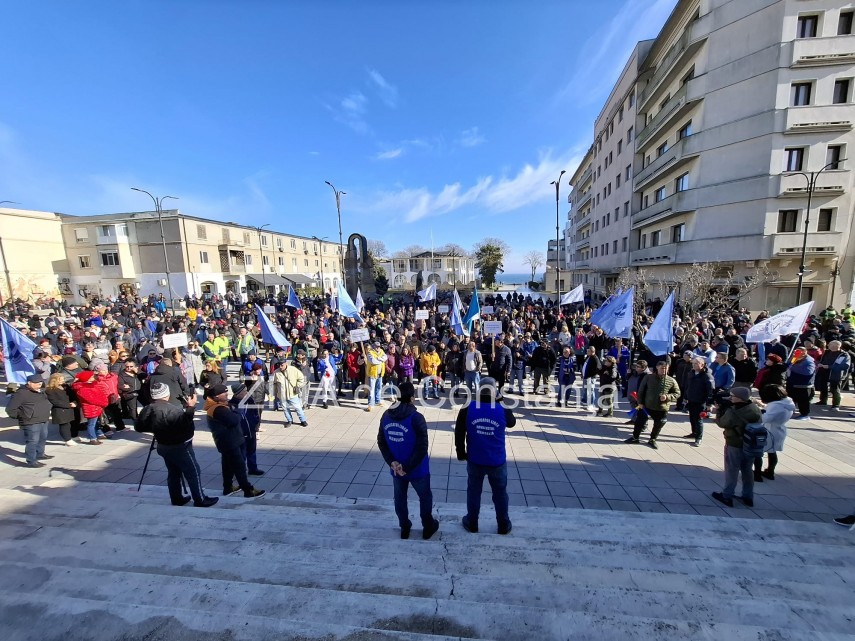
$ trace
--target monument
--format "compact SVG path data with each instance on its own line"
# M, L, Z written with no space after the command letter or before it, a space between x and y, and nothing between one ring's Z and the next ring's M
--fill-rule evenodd
M356 295L357 287L361 292L364 300L368 300L376 295L374 280L374 265L373 260L367 249L367 240L363 235L354 233L349 236L346 247L344 263L345 267L345 286L348 292L352 297Z

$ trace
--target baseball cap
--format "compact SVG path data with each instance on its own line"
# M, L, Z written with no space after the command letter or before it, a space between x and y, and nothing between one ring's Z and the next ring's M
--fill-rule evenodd
M228 390L225 385L221 384L216 384L211 387L209 394L210 397L214 397L219 396L228 392Z

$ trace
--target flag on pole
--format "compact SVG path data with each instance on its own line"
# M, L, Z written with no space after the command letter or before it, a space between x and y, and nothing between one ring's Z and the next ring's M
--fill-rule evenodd
M256 303L255 309L263 342L269 344L285 349L291 346L291 344L282 333L270 320L261 308Z
M476 320L480 320L480 305L477 292L477 288L475 288L466 314L462 321L466 325L467 329L471 331L472 323Z
M789 309L752 326L746 334L746 343L763 343L784 335L801 333L812 309L814 303L811 301L800 306Z
M614 338L619 337L626 338L630 337L634 319L634 287L631 288L612 301L601 315L598 325L604 332L608 336Z
M560 303L562 305L567 305L584 301L584 294L583 285L581 284L572 290L561 296Z
M362 297L360 288L358 287L355 302L355 306L360 312L364 309L365 305L364 301Z
M590 317L589 322L593 325L599 326L600 322L600 318L604 315L607 308L612 302L615 298L615 295L610 295L600 306L600 307L593 311Z
M462 303L456 289L454 289L453 302L450 323L451 328L457 336L465 335L469 335L468 327L464 324L461 312L462 308Z
M0 319L0 331L2 331L2 340L4 356L4 363L7 382L22 384L26 383L27 377L35 373L35 368L31 358L37 346L31 339L15 328L5 320Z
M431 283L427 288L418 292L420 302L425 302L436 299L437 287L436 283Z
M364 324L364 320L360 317L359 312L355 304L347 292L342 283L339 283L338 288L338 300L337 302L340 315L358 320L360 324Z
M287 301L285 304L296 309L302 309L301 303L292 286L289 283L289 292Z
M666 300L643 339L644 344L648 347L653 354L658 356L671 353L674 347L673 334L673 318L674 296L673 291Z

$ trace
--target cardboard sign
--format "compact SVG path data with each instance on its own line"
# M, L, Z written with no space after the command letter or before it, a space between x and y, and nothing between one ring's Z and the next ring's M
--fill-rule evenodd
M427 320L429 317L429 310L425 310L419 309L421 310L416 310L415 315L415 320Z
M180 347L188 345L188 337L186 332L178 332L180 333L168 334L164 334L162 340L163 348L168 349Z
M439 313L444 314L449 312L450 311L450 307L446 304L438 305L438 309Z
M491 315L495 313L494 311L494 307L492 306L483 306L481 309L481 313L487 315L487 314Z
M349 332L349 335L351 342L357 342L368 341L370 338L370 332L366 327L361 329L354 329Z
M483 324L483 333L487 335L492 335L494 336L500 334L503 330L501 321L484 321Z
M271 305L265 305L263 308L264 313L267 314L271 315L275 315L276 311L275 307Z

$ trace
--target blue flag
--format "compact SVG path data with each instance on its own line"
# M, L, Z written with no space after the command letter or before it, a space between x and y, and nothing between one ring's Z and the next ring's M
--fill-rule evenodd
M360 317L359 312L355 304L347 292L342 283L339 283L338 290L338 308L340 315L347 317L353 318L358 320L360 324L364 324L364 320Z
M472 323L476 320L480 320L480 304L478 299L477 288L475 288L473 294L469 307L465 316L463 319L463 324L466 325L467 329L471 331Z
M465 326L461 315L462 305L459 295L455 288L453 298L453 303L450 321L450 326L451 328L457 336L465 335L469 334L468 328Z
M6 320L0 319L0 331L2 331L2 339L4 355L5 374L8 382L24 384L28 376L36 373L31 357L37 346L31 339L12 326Z
M591 314L589 321L591 324L599 326L601 317L604 315L606 309L611 303L614 300L615 296L611 295Z
M292 345L285 337L280 330L276 328L259 306L255 305L256 314L260 328L263 342L269 344L282 348L287 348Z
M634 319L634 287L631 288L614 299L604 310L600 316L598 325L604 332L608 336L613 338L617 337L630 338Z
M287 301L285 304L296 309L302 309L301 303L292 286L289 283L289 292Z
M648 347L653 354L658 356L668 354L670 354L674 347L672 326L673 320L674 296L672 292L667 299L643 339L644 344Z

